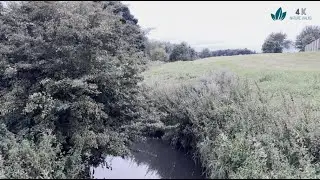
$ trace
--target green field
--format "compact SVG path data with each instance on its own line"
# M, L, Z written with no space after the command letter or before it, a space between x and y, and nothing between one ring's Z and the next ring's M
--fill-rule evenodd
M146 84L152 85L154 83L161 85L175 84L180 83L189 82L211 71L222 69L228 69L240 76L240 77L247 78L253 82L257 82L263 90L276 95L282 92L286 92L297 98L305 98L316 104L320 104L320 52L303 52L299 53L266 54L249 55L214 57L191 61L181 61L152 66L149 70L144 73L145 80Z

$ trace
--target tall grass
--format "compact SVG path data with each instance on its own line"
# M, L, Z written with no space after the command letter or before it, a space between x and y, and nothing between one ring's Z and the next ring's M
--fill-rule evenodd
M206 173L209 178L319 178L320 144L320 111L306 102L297 100L286 92L278 92L283 95L276 97L269 93L261 90L257 83L252 84L228 71L217 71L209 74L192 83L177 85L153 85L148 92L148 99L153 102L153 108L162 124L167 127L166 132L163 138L170 140L173 144L192 151L206 169Z

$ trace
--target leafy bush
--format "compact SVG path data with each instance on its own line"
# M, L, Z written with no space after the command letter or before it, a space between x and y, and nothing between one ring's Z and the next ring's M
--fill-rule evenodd
M10 146L10 151L3 153L2 159L5 177L11 178L15 177L38 178L70 177L75 178L83 175L82 162L99 160L98 156L102 154L127 154L130 133L126 132L121 127L128 124L138 116L138 111L135 100L139 91L137 84L141 81L140 73L146 61L143 53L145 46L145 39L144 34L127 8L119 2L35 2L11 2L8 8L1 11L0 20L0 104L0 121L4 123L13 142L18 142ZM30 156L35 158L28 159L28 163L34 164L34 169L20 163L25 159L21 156ZM52 130L52 135L43 137L48 140L38 142L45 129ZM52 138L56 138L59 148L55 146L51 147L49 142ZM77 152L75 157L62 165L61 161ZM45 161L35 154L41 154L52 157ZM58 171L59 175L51 172L58 166L63 169ZM41 150L41 143L47 143L48 147ZM21 174L14 174L16 164ZM73 163L77 165L76 169L70 167ZM58 156L59 151L65 155L62 157ZM1 144L8 140L2 139Z
M174 46L171 53L169 57L169 61L184 61L193 60L197 58L197 54L195 50L188 45L187 43L183 42Z
M201 159L202 164L206 169L209 178L319 178L319 141L320 135L318 131L320 125L319 120L319 110L294 100L290 95L283 95L282 100L272 101L272 96L259 88L258 83L254 86L249 82L227 71L223 71L207 75L199 80L198 83L192 83L163 87L151 87L149 98L153 103L160 121L166 126L171 128L163 137L179 147L188 149Z
M40 138L36 141L14 135L14 134L7 130L4 124L1 124L0 130L1 136L1 142L0 146L2 163L1 166L2 173L3 178L10 178L16 179L23 178L73 178L82 171L84 167L81 164L81 157L79 152L75 152L61 158L61 145L52 134L50 130L45 130L41 134Z

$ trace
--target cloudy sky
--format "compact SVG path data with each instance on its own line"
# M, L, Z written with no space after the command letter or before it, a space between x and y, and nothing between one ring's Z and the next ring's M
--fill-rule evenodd
M274 1L254 2L245 1L239 2L195 1L191 2L187 1L183 2L173 1L121 1L125 4L129 5L131 12L139 21L139 25L144 28L155 28L148 36L152 39L174 42L186 41L198 50L204 47L208 47L213 50L217 49L234 48L248 48L260 52L262 43L271 32L283 32L287 33L289 39L294 40L298 33L307 25L320 25L320 2L305 1L295 2L278 2ZM290 20L290 16L297 16L295 13L298 8L306 8L306 17L310 16L313 20ZM286 18L282 21L273 21L271 17L271 13L275 14L276 10L280 7L287 13Z

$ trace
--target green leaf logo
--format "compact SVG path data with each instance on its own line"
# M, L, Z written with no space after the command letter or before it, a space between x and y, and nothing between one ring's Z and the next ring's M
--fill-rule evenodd
M284 12L283 14L282 12L281 20L283 20L286 16L286 12Z
M280 7L276 12L275 14L271 14L272 19L275 20L281 20L282 21L286 16L286 12L282 12L282 8Z

